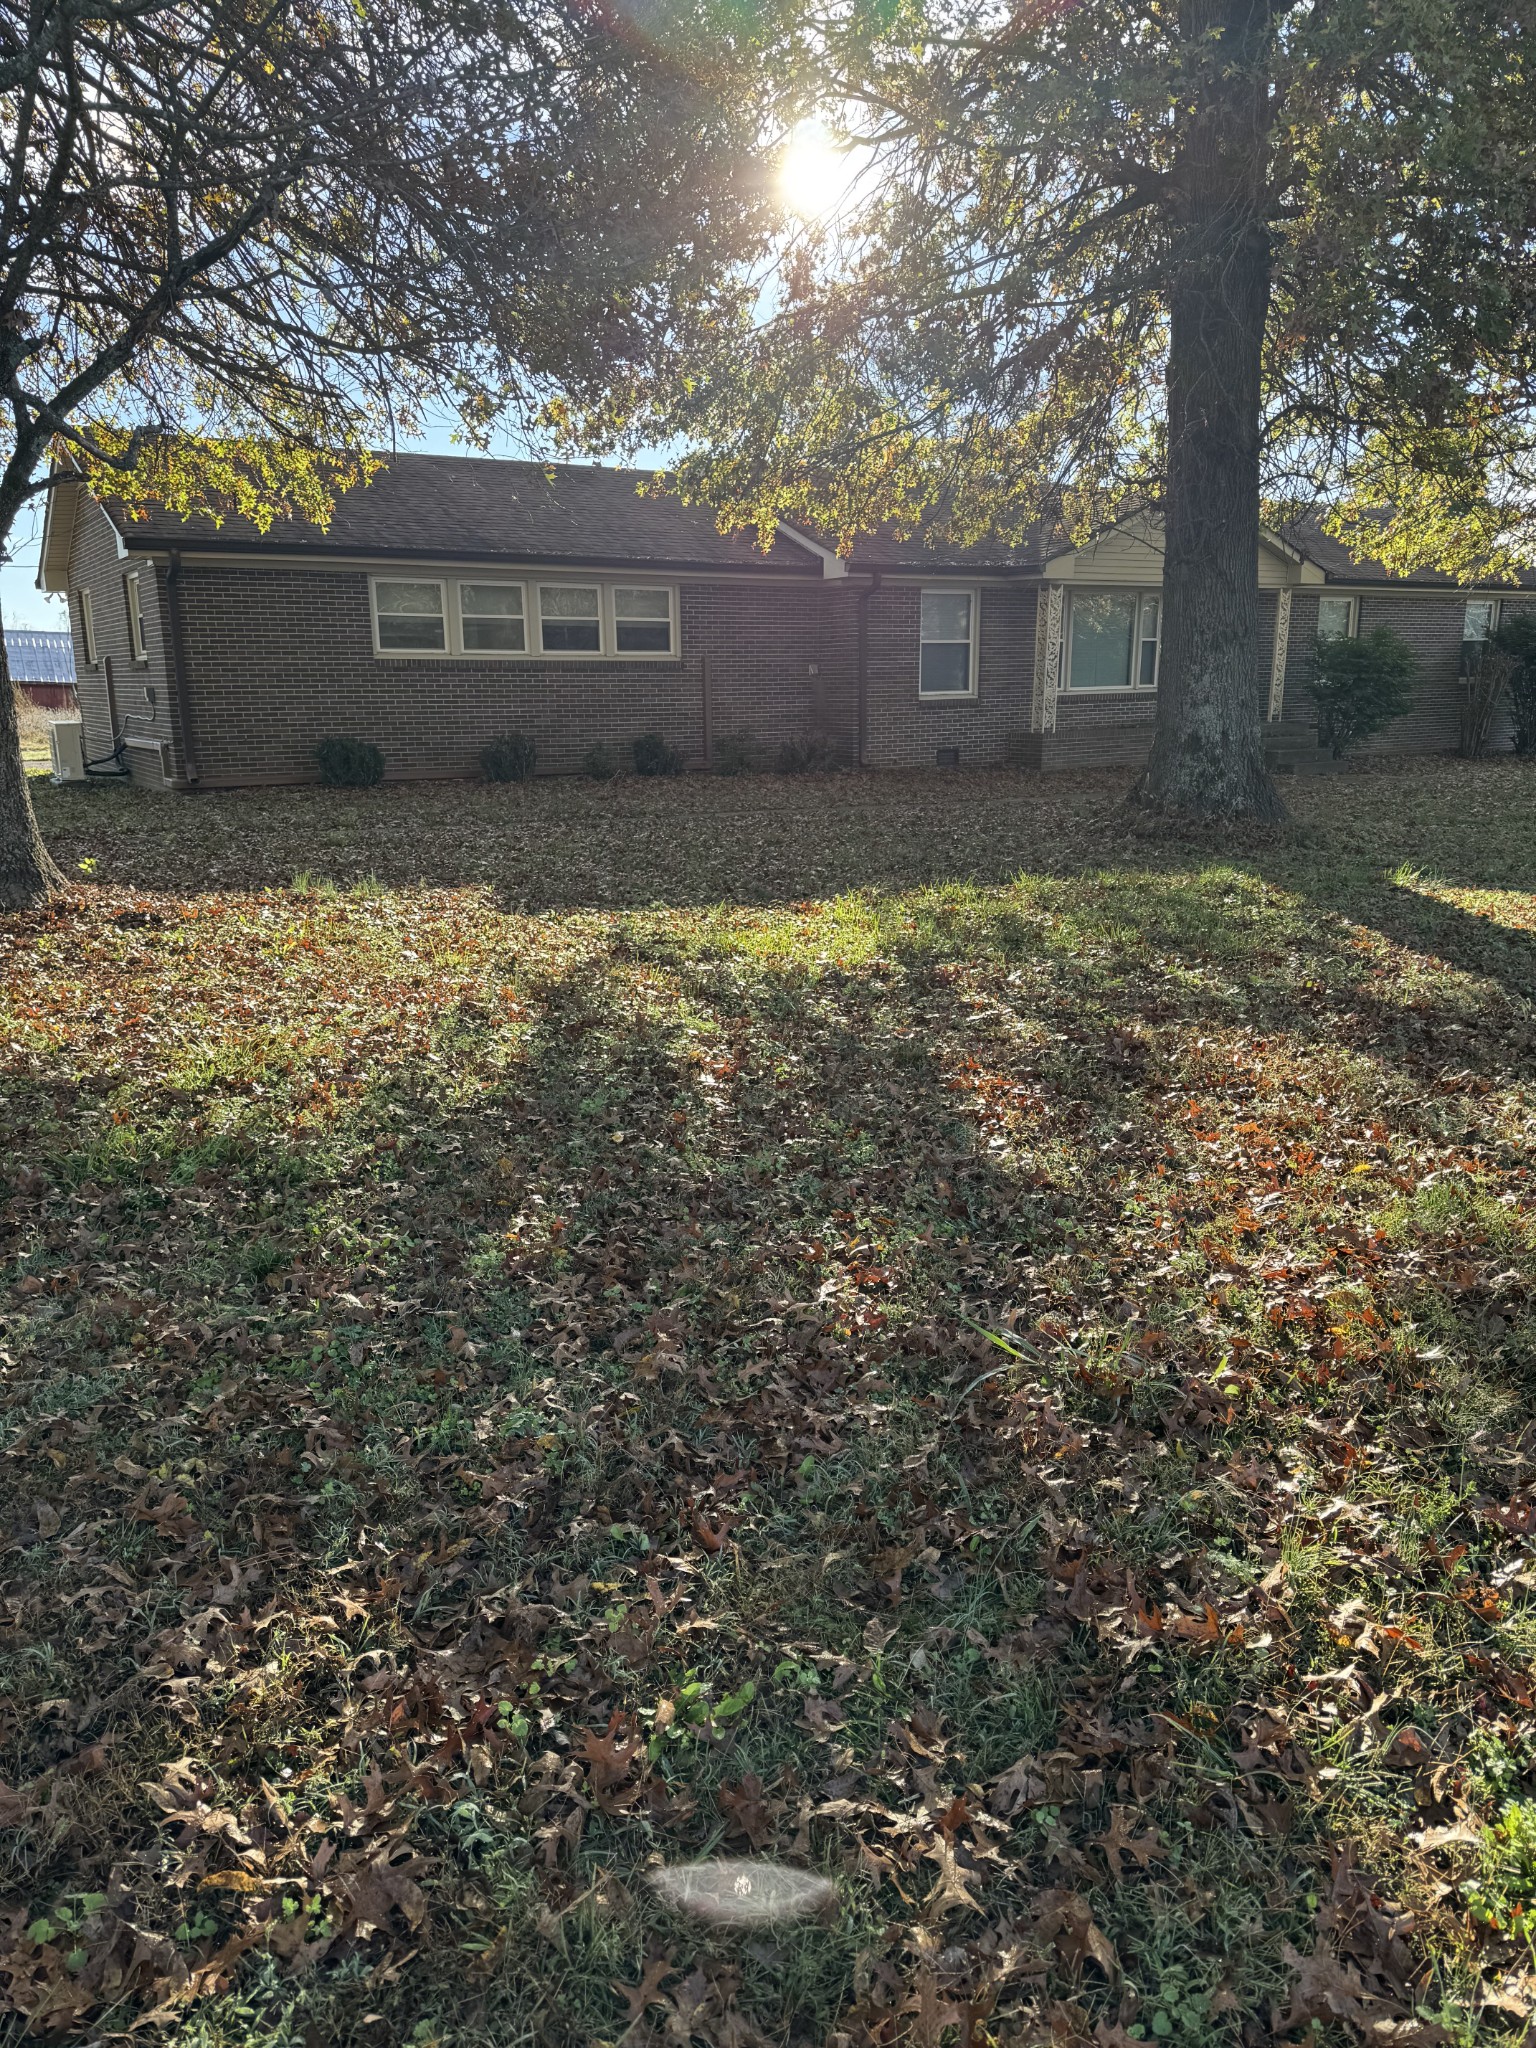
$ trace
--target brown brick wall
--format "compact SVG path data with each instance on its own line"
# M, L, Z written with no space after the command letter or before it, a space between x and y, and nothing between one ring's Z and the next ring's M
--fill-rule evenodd
M789 588L723 581L680 582L680 660L652 663L377 658L373 652L367 575L359 570L244 569L188 564L183 571L184 660L201 783L208 785L270 779L301 781L315 776L314 747L327 734L345 732L380 746L392 777L478 774L478 751L489 741L518 730L536 741L541 772L574 773L595 742L625 754L636 736L657 730L696 765L702 753L704 672L707 664L714 738L748 727L767 750L808 731L830 688L830 719L846 743L852 711L846 679L827 675L829 591L819 579Z
M149 746L128 745L125 758L136 780L161 787L160 741L171 741L174 766L179 774L168 672L161 575L153 565L119 558L113 528L99 507L85 499L80 504L73 544L68 602L86 758L99 761L111 753L115 733L109 711L108 662L117 733L129 742L148 742ZM147 660L136 663L131 654L124 582L126 571L139 567L139 585ZM87 664L80 588L91 588L97 657L94 667ZM156 693L153 707L146 699L146 688Z
M1460 743L1460 658L1466 597L1457 591L1397 590L1359 593L1357 630L1363 634L1385 624L1404 637L1419 658L1420 676L1413 709L1363 746L1361 752L1371 755L1454 751ZM1294 597L1285 689L1285 716L1311 724L1316 711L1305 688L1308 662L1316 640L1318 597L1329 593L1308 589ZM1504 615L1536 602L1524 595L1504 598ZM1508 744L1507 719L1497 726L1491 743L1495 749Z
M541 773L573 773L596 741L624 756L635 736L653 729L701 766L706 672L714 742L748 730L770 760L782 742L814 735L830 740L841 759L852 760L857 738L859 581L810 577L790 582L680 578L681 658L665 663L381 659L373 654L367 573L351 569L184 564L180 586L186 704L173 706L168 640L171 595L163 566L142 565L141 592L148 661L134 664L130 654L121 560L106 515L85 502L75 534L70 609L87 752L93 759L111 750L105 663L111 659L118 729L128 738L166 744L173 780L184 776L183 738L188 738L201 785L312 780L316 742L328 733L351 733L380 745L391 777L475 775L486 742L517 730L536 740ZM1156 716L1153 696L1059 694L1055 732L1030 734L1038 586L981 586L978 692L974 700L923 700L918 693L920 586L891 581L869 595L867 763L873 768L933 766L941 750L956 750L960 765L1137 766L1146 757ZM1373 743L1373 752L1449 750L1457 744L1462 598L1457 592L1370 592L1361 597L1361 630L1388 622L1419 651L1424 678L1414 710ZM1311 719L1303 678L1316 629L1317 591L1294 592L1284 715ZM1255 681L1256 716L1266 712L1276 597L1260 595L1262 660ZM86 665L78 591L93 589L98 664ZM161 786L159 747L128 752L136 778Z
M1029 728L1033 675L1036 610L1036 586L984 586L979 593L980 635L977 696L968 700L925 699L919 696L920 587L907 584L883 585L870 599L867 763L873 767L933 767L940 749L957 749L960 766L999 766L1011 757L1013 745ZM856 591L844 598L851 611L856 603ZM850 669L857 672L850 648Z

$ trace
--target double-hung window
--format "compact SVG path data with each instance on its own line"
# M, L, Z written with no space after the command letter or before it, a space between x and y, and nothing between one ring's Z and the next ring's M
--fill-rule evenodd
M1357 600L1352 597L1325 596L1318 599L1317 638L1321 641L1355 638L1357 623Z
M95 667L98 660L92 594L88 587L82 587L79 594L82 649L85 665Z
M539 586L540 647L543 653L583 653L600 654L602 650L601 604L599 586L561 585Z
M523 590L520 584L492 583L461 583L458 587L460 627L463 648L466 653L522 653L527 647Z
M381 652L443 652L447 649L444 585L438 580L380 579L374 582L374 599L377 645Z
M1070 594L1068 651L1065 667L1065 686L1072 691L1155 690L1159 676L1161 602L1157 593L1077 590Z
M976 634L977 600L975 591L942 588L922 590L920 598L920 635L919 696L926 698L955 698L976 694Z
M1469 599L1465 603L1461 663L1463 673L1470 674L1479 666L1487 644L1499 624L1500 600L1495 599Z
M1138 688L1155 689L1157 684L1160 647L1160 599L1152 596L1142 596L1138 618L1138 636L1135 657L1135 680Z
M637 653L670 655L673 651L672 592L667 586L614 586L612 592L614 651L618 654Z
M135 571L124 577L125 605L131 658L136 662L144 662L148 660L142 616L139 572Z

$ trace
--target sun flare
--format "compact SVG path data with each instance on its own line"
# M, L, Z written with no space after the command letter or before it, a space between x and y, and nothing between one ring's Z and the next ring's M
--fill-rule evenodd
M837 144L820 121L810 120L799 123L790 133L779 161L777 180L780 199L787 210L811 222L831 215L846 195L851 181L852 169L848 152Z

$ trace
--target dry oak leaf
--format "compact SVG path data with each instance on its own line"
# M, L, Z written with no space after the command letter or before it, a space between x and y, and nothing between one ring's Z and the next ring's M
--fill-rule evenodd
M636 1758L645 1749L645 1737L631 1717L616 1711L612 1716L606 1734L591 1729L585 1732L580 1755L587 1768L591 1789L600 1798L622 1785Z
M27 1788L13 1788L0 1781L0 1828L20 1828L33 1816L41 1810L40 1804Z
M728 1835L745 1835L753 1850L760 1850L772 1839L782 1802L768 1802L762 1781L756 1774L748 1772L735 1787L727 1784L717 1788L716 1800L729 1822Z
M1397 2048L1437 2048L1451 2038L1437 2023L1420 2023L1397 2000L1378 1996L1368 1988L1362 1976L1324 1945L1305 1958L1286 1942L1281 1955L1292 1977L1286 2009L1272 2014L1273 2031L1282 2034L1316 2022L1341 2021L1358 2029L1366 2040Z
M1143 1833L1136 1835L1137 1809L1126 1805L1113 1805L1109 1830L1095 1840L1095 1845L1103 1849L1106 1862L1114 1878L1119 1881L1123 1873L1123 1859L1128 1855L1138 1868L1145 1869L1150 1862L1163 1859L1163 1844L1157 1829L1149 1824Z
M975 1880L975 1873L963 1872L958 1865L952 1837L942 1834L924 1850L925 1856L939 1864L940 1876L923 1903L924 1919L931 1920L940 1919L952 1911L980 1912L979 1903L967 1888L967 1879Z
M611 1987L628 2005L628 2024L633 2027L641 2020L647 2008L654 2004L666 2005L670 2003L660 1989L666 1978L676 1973L678 1967L670 1958L663 1956L649 1958L644 1966L641 1982L636 1987L615 1980Z
M1004 1818L1010 1818L1024 1807L1046 1803L1047 1789L1039 1758L1027 1754L1000 1775L993 1783L988 1803L991 1812Z
M375 1929L388 1932L390 1910L398 1910L413 1932L421 1927L427 1916L427 1898L414 1877L427 1868L424 1860L407 1854L402 1862L393 1860L399 1851L385 1850L347 1880L345 1887L358 1930Z
M1052 1941L1062 1966L1074 1974L1080 1973L1084 1960L1092 1960L1111 1981L1118 1977L1120 1968L1115 1948L1095 1922L1088 1900L1079 1893L1057 1888L1041 1893L1036 1901L1036 1932Z

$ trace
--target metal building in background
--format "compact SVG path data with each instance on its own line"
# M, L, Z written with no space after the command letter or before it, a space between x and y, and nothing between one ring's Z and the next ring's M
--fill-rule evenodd
M4 634L7 662L11 679L30 701L45 708L74 709L76 702L74 657L71 634L67 631L34 630L7 627Z

